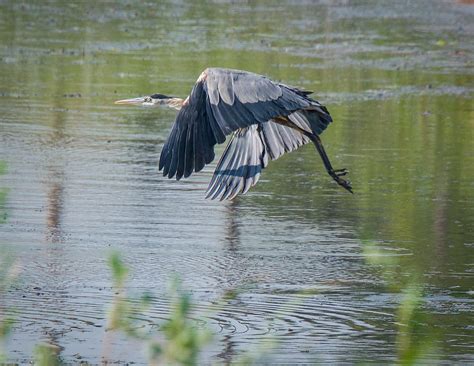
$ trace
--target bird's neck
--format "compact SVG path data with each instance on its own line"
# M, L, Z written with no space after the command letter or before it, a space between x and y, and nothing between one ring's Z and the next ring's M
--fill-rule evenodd
M171 98L166 101L166 105L177 110L179 110L182 108L184 101L184 99L178 98Z

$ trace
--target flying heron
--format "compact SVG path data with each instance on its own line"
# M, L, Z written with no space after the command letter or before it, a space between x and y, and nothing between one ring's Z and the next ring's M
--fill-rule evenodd
M232 136L215 170L207 191L207 198L232 199L239 193L244 194L258 181L262 169L268 165L269 160L275 160L283 154L311 141L315 146L329 175L341 186L352 193L351 183L341 177L348 173L347 169L333 169L319 136L332 120L327 108L309 96L312 92L307 91L272 81L266 77L246 71L218 68L207 68L200 75L189 96L185 99L158 94L136 98L115 101L115 104L125 104L149 106L166 106L179 110L176 120L161 153L159 167L168 178L180 179L202 170L204 166L215 160L214 145L223 143L228 135Z

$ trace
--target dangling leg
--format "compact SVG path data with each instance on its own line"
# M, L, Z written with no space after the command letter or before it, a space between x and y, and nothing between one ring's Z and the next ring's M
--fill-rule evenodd
M352 187L350 181L340 178L348 174L348 170L344 168L335 170L332 166L327 155L323 146L321 140L318 135L307 131L301 128L294 123L290 121L287 117L279 117L272 119L276 122L283 125L297 130L301 133L308 137L314 144L323 161L323 163L329 175L341 186L353 194Z
M350 181L345 180L340 177L348 174L348 170L344 168L335 170L332 166L327 155L320 139L318 135L309 133L304 134L309 137L314 144L323 161L325 167L329 175L341 186L353 194L352 187Z

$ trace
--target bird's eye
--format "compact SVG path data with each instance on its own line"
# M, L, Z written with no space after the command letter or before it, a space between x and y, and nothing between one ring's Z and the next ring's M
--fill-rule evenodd
M151 103L152 102L152 98L150 97L146 97L144 101L147 103Z

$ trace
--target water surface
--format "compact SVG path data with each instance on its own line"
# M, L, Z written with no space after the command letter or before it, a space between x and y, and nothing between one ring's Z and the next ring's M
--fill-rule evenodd
M473 66L474 6L448 1L333 1L182 2L95 4L60 2L45 4L4 0L0 5L0 255L15 259L21 273L11 289L0 297L0 315L15 311L16 324L6 346L8 361L21 363L31 360L34 345L42 341L57 345L61 359L72 364L80 359L97 364L102 358L107 309L113 296L107 258L112 250L119 251L132 272L126 287L133 295L148 291L156 295L151 310L142 316L143 327L153 329L166 319L170 303L166 293L167 282L177 273L197 304L196 326L211 328L217 336L202 356L202 363L228 363L244 351L275 340L278 344L266 361L286 363L337 362L393 362L402 354L403 336L409 333L411 345L428 345L424 356L448 364L474 362L474 253L474 159ZM157 168L158 156L174 120L175 112L113 106L113 100L158 92L185 97L202 70L209 66L245 69L314 91L317 99L327 105L335 121L321 137L335 168L348 168L355 192L352 196L330 181L312 145L304 147L271 163L255 188L230 203L203 200L214 165L180 183L162 177ZM137 344L118 335L113 339L112 361L146 363L146 353L137 353ZM399 306L414 287L422 298L408 325L403 322ZM210 314L206 309L229 289L240 289L240 296L225 303L220 311Z

